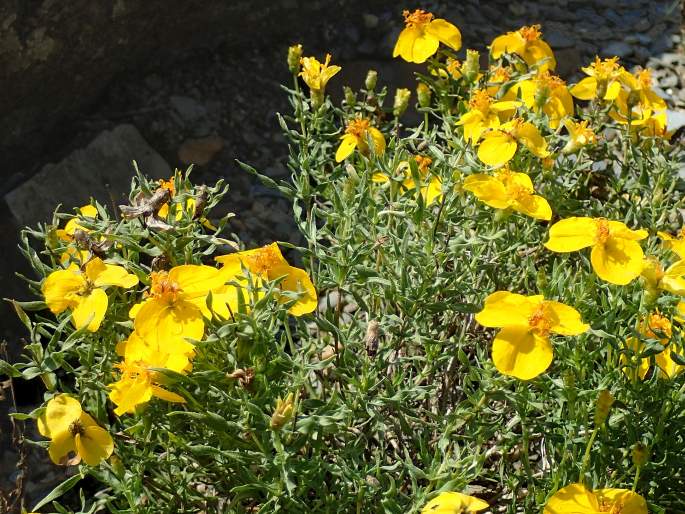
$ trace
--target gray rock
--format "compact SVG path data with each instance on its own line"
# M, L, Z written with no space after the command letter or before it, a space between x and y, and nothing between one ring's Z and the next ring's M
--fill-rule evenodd
M550 46L554 49L558 49L569 48L575 46L577 42L574 37L562 31L556 30L546 32L545 39Z
M30 225L51 220L54 209L61 203L63 211L72 212L71 209L88 203L91 197L110 207L126 200L134 170L131 161L135 160L141 172L153 178L168 178L171 173L170 167L158 153L149 146L134 126L125 124L99 134L87 147L76 150L59 163L45 165L41 171L19 187L5 195L5 199L12 213L20 225Z
M193 123L204 118L207 114L207 109L194 99L186 96L171 96L169 100L171 104L183 122L188 123Z
M633 53L633 48L628 44L624 42L620 41L615 41L608 44L604 49L602 53L607 57L616 56L620 58L624 58L627 57Z
M659 54L671 49L672 45L671 39L669 35L664 33L657 37L651 45L650 48L651 52L655 54Z
M670 110L670 109L666 111L667 117L667 131L673 131L685 126L685 110Z
M651 27L651 23L649 19L647 18L641 18L633 27L636 31L643 32L647 30Z

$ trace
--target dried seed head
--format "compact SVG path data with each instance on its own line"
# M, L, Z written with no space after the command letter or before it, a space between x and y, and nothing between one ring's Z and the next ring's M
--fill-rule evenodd
M594 419L595 425L601 425L605 422L607 418L611 408L615 400L612 394L607 390L602 390L599 394L597 401L595 410Z
M367 354L371 359L377 355L379 334L380 332L380 327L379 323L375 320L370 320L367 327L365 338L365 346Z

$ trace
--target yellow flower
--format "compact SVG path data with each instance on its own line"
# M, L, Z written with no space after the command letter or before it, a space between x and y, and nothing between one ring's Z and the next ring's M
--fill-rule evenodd
M421 511L421 514L464 514L477 512L486 509L489 505L484 501L475 497L456 492L443 492L427 503Z
M605 513L614 514L648 514L647 506L643 497L631 490L614 488L598 489L593 491L586 489L584 485L578 483L567 486L557 491L548 501L542 514L578 514L582 513L595 514Z
M46 279L42 286L42 291L47 305L54 314L58 314L68 309L72 310L72 321L77 330L85 327L92 332L97 331L105 315L108 304L108 300L105 288L109 286L116 286L128 289L136 285L139 281L136 275L129 273L121 266L106 264L99 258L94 258L85 264L85 271L81 270L76 264L71 264L68 269L52 272Z
M666 110L667 106L665 101L655 93L652 89L653 80L651 76L651 71L647 69L643 69L633 74L625 70L619 75L619 80L623 87L617 98L617 105L622 105L629 106L639 104L643 105L644 109L648 109L652 111L661 111Z
M383 155L386 145L383 134L376 127L371 127L368 119L358 118L349 122L344 135L341 138L341 142L336 152L335 158L337 162L341 162L353 153L356 147L362 155L368 156L371 150L375 154Z
M543 158L549 156L546 142L536 127L532 123L516 118L503 124L499 128L488 131L483 134L478 150L478 157L483 163L495 167L503 166L513 158L520 142L532 153L538 157Z
M644 137L651 137L660 138L668 140L673 133L667 130L667 116L666 112L658 112L645 119L642 119L639 123L631 122L631 134L638 134Z
M37 421L38 429L41 435L51 439L49 447L49 454L52 461L57 464L63 463L71 452L75 452L80 459L90 466L97 466L102 460L106 459L112 454L114 446L110 434L96 423L90 415L83 411L79 401L65 394L58 394L49 401L44 413Z
M662 246L672 251L682 259L685 259L685 227L682 227L675 237L665 232L661 231L657 232L657 234L662 240Z
M487 83L487 90L488 94L494 97L499 91L503 84L511 80L512 70L508 67L498 66L490 67L489 76ZM507 95L504 97L513 96L513 95Z
M549 124L552 129L556 129L563 118L574 115L573 99L562 79L552 74L547 70L543 70L531 79L522 81L512 87L511 91L515 94L520 96L527 107L535 112L543 112L549 117Z
M292 419L294 412L294 408L295 402L293 393L289 393L285 399L277 399L276 407L271 417L270 424L271 429L276 430L280 430Z
M201 339L204 333L204 317L211 318L212 315L206 304L206 298L211 290L224 286L225 278L216 268L202 265L180 265L168 271L152 272L151 277L151 286L144 301L133 306L129 313L130 317L134 319L134 329L140 337L151 344L160 344L170 353L192 353L193 345L186 339Z
M461 46L461 34L457 27L443 19L434 19L434 15L425 11L418 9L413 12L406 10L402 13L405 19L405 27L400 34L394 48L393 57L401 56L406 62L422 63L436 53L441 42L454 50L459 50Z
M610 221L602 218L572 217L557 222L550 229L550 240L545 243L545 247L552 251L562 253L577 251L587 247L592 247L591 258L592 267L597 275L602 279L613 284L626 285L642 273L644 255L638 241L647 237L647 232L643 230L631 230L623 223L616 221Z
M669 342L671 338L673 328L670 320L662 315L657 311L642 319L638 325L637 330L640 335L645 338L658 340L665 347L664 351L660 352L656 357L657 364L668 377L671 377L681 369L672 361ZM634 352L633 360L635 363L639 359L636 371L639 378L644 379L649 369L649 359L637 357L644 349L645 345L637 337L628 337L625 343L626 347ZM630 377L633 374L630 368L627 366L623 368L624 373ZM621 362L627 365L629 361L627 355L623 354L621 357Z
M424 200L424 204L429 205L442 198L442 183L439 177L431 175L427 184L420 186L419 193ZM396 172L402 179L402 190L412 190L416 189L414 180L411 174L411 169L408 161L401 161L397 167ZM429 175L429 168L432 163L432 159L426 156L416 155L414 158L417 164L419 175L424 181ZM372 181L378 183L387 183L390 179L385 173L375 173L372 177Z
M645 281L646 289L655 293L659 290L667 291L673 294L685 296L685 278L682 277L685 275L685 260L680 260L673 264L665 271L657 259L653 257L646 257L643 262L643 266L641 274Z
M602 60L597 56L594 62L587 67L581 68L588 76L570 88L570 93L576 98L582 100L601 99L609 101L613 101L618 97L621 87L620 77L625 71L623 67L618 64L618 57L614 57Z
M468 176L464 182L463 189L471 192L480 200L489 206L498 209L511 209L540 220L551 220L552 211L547 201L542 197L534 194L534 188L530 177L523 173L513 172L507 168L503 168L494 176L483 174L476 174Z
M114 411L118 416L127 413L134 413L137 406L148 402L153 396L169 402L184 403L184 398L159 386L164 377L152 368L163 368L184 374L191 369L190 358L192 354L184 353L169 353L169 348L175 349L173 345L168 345L163 342L151 342L143 339L135 332L129 336L128 340L117 345L117 352L124 357L124 361L114 366L121 371L121 378L117 382L107 385L111 390L108 398L118 406Z
M569 140L562 150L563 153L573 153L577 151L581 148L587 145L596 143L597 139L596 135L592 129L588 127L588 120L577 122L570 119L565 119L563 123L569 134Z
M499 127L503 121L510 119L521 102L511 101L506 101L496 102L485 89L480 89L472 92L468 105L469 109L466 113L462 115L456 125L463 125L464 129L464 138L473 144L475 144L486 130Z
M69 242L74 241L74 235L76 230L81 230L89 233L89 230L80 225L78 217L74 217L66 223L64 229L57 229L56 234L61 240ZM95 219L98 214L97 208L92 205L84 205L78 209L80 216L84 218Z
M340 71L341 67L337 65L330 65L331 55L327 53L323 64L314 57L305 57L301 59L302 70L299 74L312 92L322 94L325 90L328 81Z
M559 302L547 300L541 295L525 296L504 291L497 291L486 298L483 310L475 315L476 321L486 327L495 327L502 328L493 341L492 356L495 366L501 373L525 380L532 379L545 371L552 362L553 349L548 336L553 333L570 336L584 333L590 326L582 322L580 314L571 307Z
M498 59L505 53L515 54L519 56L530 66L534 65L539 63L538 70L554 69L556 66L556 61L553 53L548 44L541 39L540 25L523 26L519 30L496 37L490 45L491 54L494 59Z
M288 309L293 316L299 316L310 313L315 310L318 304L316 291L306 271L289 265L281 253L277 243L272 244L259 248L216 257L215 260L223 265L222 274L226 277L239 277L243 275L243 267L253 274L259 279L265 281L272 281L282 278L279 287L282 292L295 293L297 298L294 304ZM281 294L278 299L281 303L291 302L293 295Z

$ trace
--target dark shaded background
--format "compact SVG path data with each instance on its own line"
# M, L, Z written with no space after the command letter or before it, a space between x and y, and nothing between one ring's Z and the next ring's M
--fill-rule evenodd
M274 115L289 110L281 84L291 80L285 64L286 47L295 42L303 43L305 54L322 58L327 51L344 69L328 86L332 94L340 96L342 85L360 86L368 68L378 69L380 85L410 87L415 84L412 72L421 68L391 59L392 48L402 25L401 9L421 7L448 19L461 28L464 46L483 50L496 35L526 24L539 23L559 62L558 73L567 79L594 56L619 56L627 65L648 64L656 69L658 91L666 97L677 121L685 104L685 58L682 52L682 2L670 0L593 0L503 1L447 0L409 4L380 0L308 1L294 0L220 1L178 0L70 0L0 0L0 146L3 158L0 186L0 288L3 297L27 299L27 290L14 272L30 273L16 249L19 226L48 220L53 207L61 202L65 211L87 202L91 195L110 206L117 203L130 180L130 160L134 158L152 175L165 176L173 170L195 162L194 181L210 183L224 177L231 185L231 193L216 213L237 212L232 229L246 241L254 244L275 240L298 241L287 202L242 173L235 164L236 158L251 164L275 178L285 178L287 149ZM30 455L27 493L32 502L50 490L67 472L50 465L44 452ZM9 400L0 400L0 487L9 488L17 477L15 451L10 447L7 411L14 408ZM23 332L11 309L5 303L0 310L0 337L7 341L12 359L21 352ZM42 402L39 386L16 383L20 411Z

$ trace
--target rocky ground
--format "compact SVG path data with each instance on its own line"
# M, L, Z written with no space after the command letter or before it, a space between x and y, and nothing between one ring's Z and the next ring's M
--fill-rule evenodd
M239 46L227 43L214 48L192 49L179 56L172 66L158 67L152 63L146 69L134 70L113 80L96 106L60 129L59 140L66 143L46 154L36 156L31 165L12 170L7 182L13 186L0 205L0 227L5 238L0 246L0 256L5 263L0 272L3 296L26 298L22 284L12 277L15 270L26 271L16 248L18 225L44 220L56 203L62 202L66 210L86 202L90 194L111 205L129 184L129 161L135 157L144 172L161 177L194 163L193 180L198 183L211 183L222 177L231 184L231 192L218 211L237 213L232 229L250 245L276 240L300 242L287 202L243 173L234 160L247 162L274 178L286 178L287 147L274 115L290 110L280 84L291 81L284 61L288 45L301 41L308 56L331 52L344 71L329 85L332 93L339 96L342 85L360 86L368 68L378 69L381 84L412 87L412 67L391 59L392 47L401 27L401 8L389 5L342 20L331 18L314 27L294 27L289 37L267 42L256 34L253 42ZM421 7L441 14L462 28L465 46L482 48L498 34L525 24L542 23L546 38L559 56L560 73L567 77L597 54L606 56L617 55L630 65L645 64L654 69L660 92L668 101L674 126L685 124L685 55L681 42L681 4L672 1L622 0L523 2L499 1L448 1L421 2ZM27 496L32 499L43 496L66 472L46 464L45 453L31 454ZM5 449L9 427L3 416L3 402L0 394L0 487L7 486L17 477L15 451ZM8 310L0 312L3 337L18 350L21 331ZM22 411L39 400L39 393L31 388L19 391Z

